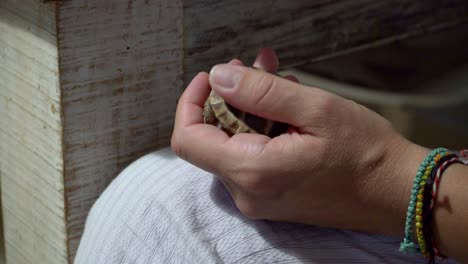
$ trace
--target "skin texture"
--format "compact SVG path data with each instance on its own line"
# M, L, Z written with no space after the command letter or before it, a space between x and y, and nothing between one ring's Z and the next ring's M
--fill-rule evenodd
M292 76L281 78L272 74L278 70L278 60L272 49L262 49L253 66L264 71L242 66L242 62L234 60L227 64L216 65L209 74L200 72L192 81L180 99L176 115L176 122L172 139L172 148L177 155L193 164L218 176L227 188L240 211L249 218L294 222L399 236L403 236L404 222L414 176L419 165L429 150L408 141L395 132L389 122L374 112L354 102L316 88L303 86ZM210 87L232 105L244 111L266 118L290 124L289 132L274 138L253 134L238 134L230 137L214 126L204 124L202 115L204 103L210 91ZM436 237L443 253L461 260L467 256L459 242L454 242L445 234L454 234L450 224L459 224L468 219L468 213L462 204L468 200L466 194L453 198L451 212L437 207L435 214ZM468 184L460 174L467 174L465 168L454 169L446 172L452 179L441 187L441 197L451 196L454 187L461 193L460 183ZM468 233L460 241L468 242Z

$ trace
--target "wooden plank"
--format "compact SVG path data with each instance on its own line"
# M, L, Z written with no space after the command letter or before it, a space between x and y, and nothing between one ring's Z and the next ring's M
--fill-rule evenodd
M61 112L56 28L55 19L55 4L45 4L32 0L15 1L9 0L1 0L0 5L0 111L0 162L2 209L5 230L4 234L7 263L66 263L67 259L65 212L64 211Z
M69 259L73 260L88 211L96 199L115 176L133 160L152 150L169 144L173 123L177 98L182 89L183 30L182 25L182 2L171 0L136 1L118 0L99 0L93 1L76 0L60 2L58 19L61 87L62 93L64 137L64 170Z
M230 0L217 1L209 0L184 0L185 52L185 81L189 80L200 70L208 71L212 65L235 58L240 58L251 63L259 47L268 46L275 48L278 52L283 66L299 65L305 62L323 59L375 45L380 45L393 41L449 27L461 23L468 23L468 1L462 0L427 1L423 0L408 1L404 0L388 0L384 1L366 0L345 1L341 0L318 0L274 1Z

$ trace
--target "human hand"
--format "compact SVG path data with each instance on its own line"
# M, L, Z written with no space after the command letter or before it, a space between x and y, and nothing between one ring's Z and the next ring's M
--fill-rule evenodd
M405 158L410 154L423 158L426 151L405 140L394 131L388 121L361 105L325 91L295 83L293 76L285 79L266 72L274 73L278 70L277 56L270 50L263 49L253 65L262 68L264 72L245 67L238 61L215 66L210 73L200 73L192 81L180 99L176 116L176 122L172 139L172 148L176 154L193 164L217 175L227 188L240 211L249 218L298 222L317 225L392 234L402 234L406 209L413 176L416 171L418 161L408 163ZM289 132L273 138L257 134L237 134L231 137L214 126L203 123L203 106L211 87L231 105L247 112L266 118L290 124Z

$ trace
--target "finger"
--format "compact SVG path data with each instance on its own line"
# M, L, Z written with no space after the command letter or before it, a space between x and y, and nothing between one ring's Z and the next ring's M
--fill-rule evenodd
M194 78L182 95L179 100L178 104L182 110L176 112L181 112L180 117L181 120L186 126L198 123L203 123L203 110L204 104L209 94L211 89L209 86L208 77L207 73L202 72L195 76ZM243 64L239 59L233 59L228 63L232 65L242 66Z
M174 131L171 142L172 149L178 156L203 169L220 175L223 168L232 171L248 157L254 156L261 152L265 144L268 142L269 138L263 135L251 135L246 140L239 139L244 136L235 136L231 138L221 130L214 126L203 123L203 106L209 91L208 77L206 73L199 73L188 86L179 101L177 108Z
M288 167L284 163L299 162L301 156L305 155L298 146L303 146L302 136L293 131L272 139L266 136L258 134L236 134L230 138L227 134L214 126L202 123L203 102L209 89L207 73L201 73L190 83L179 101L176 116L176 123L171 144L174 151L177 155L198 167L217 175L227 183L234 198L240 197L237 201L246 194L254 198L258 198L255 193L258 188L258 181L253 177L249 177L268 167L272 171L280 171L287 167L299 168L298 163ZM290 144L294 141L298 144ZM241 194L238 190L244 190ZM273 184L282 184L278 182ZM282 157L290 157L285 159Z
M194 156L193 152L199 149L192 150L191 141L199 141L198 137L200 137L202 142L209 141L209 145L223 144L228 138L228 137L225 133L213 126L204 124L203 121L203 111L204 103L210 91L210 87L208 81L208 75L205 73L199 73L188 86L180 98L177 107L174 130L171 141L172 148L178 156L191 162ZM201 153L200 155L206 155L209 150L205 153ZM196 133L191 133L192 129L196 131Z
M209 78L210 84L213 89L230 104L237 108L250 113L266 118L287 123L297 127L302 127L311 122L310 117L316 113L326 101L325 98L327 94L321 90L301 85L277 76L260 71L244 67L223 64L217 65L211 70Z
M262 48L258 53L255 61L253 65L253 67L260 69L264 71L272 73L276 73L278 71L279 65L279 61L277 56L273 49L269 48Z
M270 138L266 136L257 134L237 134L230 138L228 135L213 125L197 124L180 130L178 133L174 133L173 137L172 146L177 155L198 167L213 173L222 178L233 179L238 176L237 174L247 168L254 169L253 158L263 151Z
M282 77L288 80L292 81L296 83L299 83L299 79L296 77L292 75L289 75Z
M210 92L210 87L208 81L208 73L199 73L192 81L188 86L180 98L178 102L177 110L176 115L176 126L178 125L184 127L199 123L203 123L203 111L204 103Z
M244 66L243 62L237 59L232 59L234 60L231 60L228 64L240 66Z
M196 76L194 78L188 86L182 95L179 100L177 109L176 113L176 117L175 128L182 127L187 127L191 125L204 123L203 119L203 115L204 105L207 98L211 90L208 80L208 73L201 72ZM237 59L233 59L228 64L242 66L243 62Z

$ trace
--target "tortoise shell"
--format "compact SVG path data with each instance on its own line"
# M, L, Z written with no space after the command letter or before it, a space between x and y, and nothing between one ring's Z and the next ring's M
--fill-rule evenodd
M230 135L241 133L252 133L263 134L272 137L274 137L284 133L288 130L288 124L265 119L242 111L226 103L222 97L221 97L212 90L205 103L203 114L205 123L214 125L228 133Z

